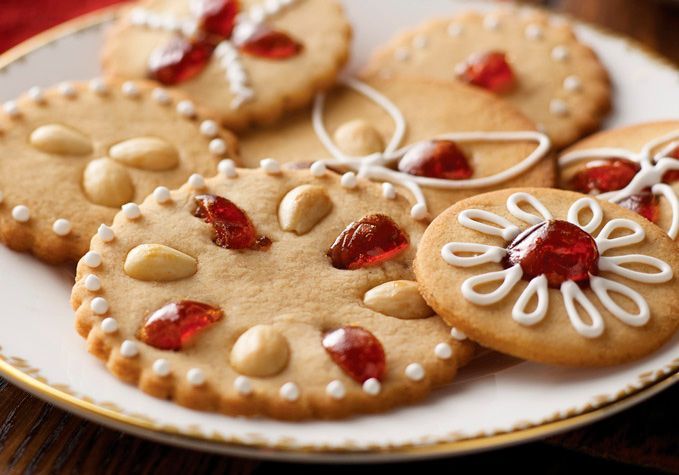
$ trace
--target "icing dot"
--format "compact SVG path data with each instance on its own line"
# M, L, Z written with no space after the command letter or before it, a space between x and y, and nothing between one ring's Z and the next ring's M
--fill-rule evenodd
M133 220L139 218L141 215L141 211L138 205L134 203L128 203L122 206L122 210L127 219Z
M153 196L157 203L162 204L167 203L171 201L171 194L169 188L162 186L158 186L153 192Z
M534 40L538 40L543 38L544 34L542 29L539 25L531 24L526 27L525 31L525 35L527 39Z
M428 39L426 36L422 35L418 35L413 38L413 45L415 48L422 49L426 47L428 43Z
M462 25L458 24L450 24L447 29L447 32L449 36L454 37L458 37L462 34L463 30L463 29Z
M362 387L363 391L370 395L378 395L381 390L381 385L380 381L375 378L369 378L363 383Z
M561 99L553 99L550 103L550 112L555 115L561 117L566 116L569 112L567 103Z
M189 178L188 181L189 186L193 189L200 190L200 189L204 189L206 187L206 183L204 178L202 175L193 173Z
M88 251L85 255L82 260L84 264L91 268L96 268L100 266L102 261L101 255L94 251Z
M218 171L223 175L229 178L234 178L238 176L238 173L236 169L235 162L230 159L224 159L219 162L218 167Z
M200 132L204 135L208 137L214 137L218 134L219 128L218 124L213 120L204 120L200 125Z
M558 61L565 61L569 56L569 52L567 48L564 46L560 45L553 48L551 54L553 60Z
M73 98L77 95L77 91L73 84L69 82L63 82L65 83L61 83L58 87L58 90L61 95L68 98Z
M500 22L498 18L494 16L487 16L484 18L483 25L485 29L489 30L494 31L498 29L500 25Z
M218 155L223 155L227 150L227 146L225 140L218 138L214 138L209 143L209 150L211 154Z
M265 11L262 7L258 5L254 5L254 6L250 8L248 14L251 20L256 23L260 23L264 20L266 15Z
M181 24L181 31L184 36L189 37L193 37L196 33L198 29L198 25L195 22L191 21L187 21Z
M274 159L270 158L266 158L262 160L261 159L260 164L261 168L268 174L277 174L281 172L281 167L278 161Z
M287 382L281 386L279 393L282 398L288 401L295 401L299 398L300 392L298 387L295 383Z
M177 105L176 109L179 114L185 117L193 117L196 113L194 103L188 100L181 100Z
M5 113L9 116L13 118L17 117L20 115L20 111L16 102L14 101L8 101L3 104L3 109Z
M161 377L165 377L169 375L171 367L169 361L165 359L161 358L154 361L152 365L152 370L154 374Z
M383 182L382 187L383 196L388 199L395 199L396 195L396 191L394 186L390 183Z
M85 286L88 291L95 292L101 289L101 281L96 275L90 274L88 275L87 275L84 282Z
M152 92L151 96L157 103L165 105L171 102L170 96L165 89L161 88L155 88Z
M443 343L436 344L434 351L437 358L446 360L451 358L453 353L452 347L447 343Z
M42 89L40 87L34 86L35 87L31 87L28 91L28 95L34 102L39 103L44 103L45 101L44 93Z
M420 203L412 206L410 214L413 219L418 220L424 219L427 215L427 210L426 205Z
M425 373L424 369L421 364L417 363L412 363L407 365L404 372L407 378L413 381L420 381L425 377Z
M251 394L253 390L252 385L250 379L244 376L238 376L234 381L234 387L239 394L243 395L247 395Z
M338 400L344 398L346 394L346 390L344 385L341 381L337 380L332 380L326 387L326 393L331 397Z
M102 297L95 297L90 303L90 307L92 311L96 314L101 315L106 313L109 309L109 305L106 299Z
M580 91L582 88L582 83L578 76L573 75L565 77L563 84L564 89L571 92Z
M121 88L123 95L124 95L131 98L135 98L139 96L140 92L138 87L137 84L131 81L127 81L122 84L122 88Z
M342 175L340 182L342 187L343 186L345 188L352 189L356 187L358 183L357 180L355 173L351 172L347 172Z
M111 317L107 317L102 321L100 326L103 332L107 334L117 333L119 327L118 326L117 320Z
M120 353L123 357L128 358L132 358L138 355L139 351L136 343L130 340L124 340L120 347Z
M399 61L406 61L409 57L410 56L408 50L404 48L399 48L394 51L394 58Z
M65 236L71 233L72 227L71 223L68 219L58 218L53 224L52 228L54 233L60 236Z
M188 370L186 377L189 383L194 386L200 386L205 383L205 377L204 373L201 369L197 368L192 368Z
M317 162L312 163L310 167L310 170L313 176L317 177L321 177L325 175L327 171L327 167L324 163L320 161L315 161Z
M98 229L97 232L98 237L104 242L111 242L115 237L114 231L108 226L104 224L101 224Z
M108 93L109 89L105 81L101 78L94 78L89 83L89 87L91 91L97 94L102 95Z
M467 335L465 333L458 329L454 327L452 327L450 331L450 334L452 338L459 341L463 341L467 339Z
M30 219L30 212L28 207L24 205L16 205L12 210L11 214L13 219L18 222L23 223L27 223Z

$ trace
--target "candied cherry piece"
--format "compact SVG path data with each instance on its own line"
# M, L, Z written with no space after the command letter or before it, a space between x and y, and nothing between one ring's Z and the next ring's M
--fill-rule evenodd
M506 59L505 53L498 51L491 51L480 54L472 54L460 68L458 75L460 79L472 85L486 89L495 93L506 93L510 91L514 88L516 81L515 75L510 65Z
M408 150L398 165L399 170L412 175L435 178L455 180L470 178L473 172L465 154L460 149L455 142L448 140L432 140L418 143Z
M597 160L589 162L584 169L580 171L571 178L569 188L575 191L587 194L592 192L599 193L603 193L622 189L629 184L640 168L639 165L629 160L617 158L602 160Z
M322 345L336 364L350 377L361 384L371 378L381 380L385 372L386 362L384 350L380 342L372 333L365 329L357 326L346 326L324 333L322 340Z
M587 284L589 280L589 274L595 274L599 271L597 266L599 255L596 243L592 236L574 224L560 220L549 220L536 225L521 233L507 248L507 252L503 263L506 268L520 263L523 273L523 279L528 280L544 274L548 281L550 287L557 288L566 280L571 280L579 284Z
M189 3L194 17L200 19L202 28L205 32L227 38L231 36L235 24L235 20L239 10L239 4L237 0L193 0Z
M169 303L155 311L149 316L137 335L140 340L149 345L162 350L178 351L188 345L195 335L218 321L223 317L223 312L219 309L204 303L187 300Z
M213 47L210 43L203 41L190 41L179 36L174 36L165 44L155 49L151 54L148 61L148 71L151 78L167 85L173 85L190 79L197 75L207 66L213 51Z
M650 192L646 191L641 193L632 195L618 202L617 204L623 207L631 210L642 216L653 223L657 223L659 216L659 202L658 197Z
M665 183L670 184L674 182L679 181L679 170L669 170L663 175L662 180ZM670 151L666 156L672 158L679 160L679 145Z
M254 226L245 212L229 200L220 196L207 194L195 196L195 200L198 206L194 214L197 217L212 225L215 232L214 242L219 246L228 249L267 249L271 244L270 238L262 236L258 237Z
M283 32L274 30L265 25L258 25L250 35L239 44L241 51L250 55L262 58L274 60L280 60L290 58L299 54L303 50L303 45L285 33Z
M366 216L348 225L336 239L326 254L331 260L333 267L340 269L356 269L369 266L377 265L394 257L404 250L409 244L408 237L390 217L379 214Z

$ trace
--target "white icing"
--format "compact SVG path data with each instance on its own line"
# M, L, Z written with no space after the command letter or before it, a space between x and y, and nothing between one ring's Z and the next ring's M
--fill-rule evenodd
M153 192L153 197L157 203L162 204L168 203L172 201L170 190L166 187L162 186L158 186Z
M177 105L176 109L178 113L182 116L189 118L194 117L196 113L195 107L192 101L188 100L181 100Z
M94 251L89 251L82 257L82 262L86 265L91 268L96 268L100 266L102 261L101 255Z
M387 182L383 183L382 184L382 192L383 196L387 199L395 199L396 197L396 192L395 187L390 183L385 183Z
M58 85L58 90L61 95L68 98L73 98L77 95L77 91L75 87L72 83L68 82L64 82Z
M204 373L201 369L197 368L192 368L187 371L186 377L188 382L193 386L200 386L204 384L206 379Z
M467 339L467 335L462 331L454 327L452 327L450 331L450 334L452 338L458 341L463 341Z
M121 85L121 90L124 96L131 98L139 97L140 93L139 87L132 81L126 81Z
M376 395L380 393L381 389L381 385L380 381L375 378L369 378L363 383L362 388L364 392L370 395Z
M326 387L326 392L331 398L339 400L344 398L346 394L346 390L344 385L341 381L337 380L332 380Z
M90 303L90 307L92 311L96 314L101 315L107 313L109 309L109 305L106 299L102 297L95 297Z
M279 392L281 397L286 400L292 402L296 401L300 395L300 391L298 387L295 383L291 382L287 382L282 385Z
M413 381L421 381L425 375L425 371L422 365L418 363L411 363L405 367L404 372L407 378Z
M560 99L552 99L549 105L549 109L552 114L556 116L561 117L568 115L569 111L568 104L564 100Z
M171 97L165 89L161 88L154 88L151 95L153 100L162 105L168 105L171 101Z
M59 236L66 236L71 233L72 229L72 225L70 221L66 219L60 218L53 223L52 229L54 233Z
M152 365L152 369L155 375L161 377L165 377L169 375L171 371L171 366L168 360L160 358L154 361Z
M521 266L517 264L509 268L494 272L490 272L468 278L462 284L461 291L466 300L476 304L485 306L494 304L505 298L522 277L523 273ZM479 293L474 290L476 286L494 281L501 281L501 284L494 290L488 293Z
M189 177L188 182L189 185L192 189L197 190L201 190L206 188L206 183L204 178L202 175L194 173Z
M449 36L454 37L460 37L463 31L463 26L460 24L450 24L447 29L447 32Z
M219 173L229 178L234 178L238 176L234 160L229 159L225 159L220 161L218 165L218 169Z
M459 143L478 142L537 142L537 146L525 159L509 168L491 176L470 179L452 180L417 176L393 169L392 165L399 162L408 151L419 143L412 144L399 148L405 134L406 126L405 120L399 109L387 98L379 92L358 80L347 78L341 82L347 87L365 96L383 109L391 116L395 125L394 132L384 151L361 157L347 155L339 149L330 136L325 126L324 120L325 94L320 94L316 96L312 112L312 124L315 132L320 141L334 159L322 160L328 166L348 169L365 178L386 182L402 186L414 196L419 211L424 207L424 212L412 213L421 216L427 215L426 200L421 186L440 189L468 189L498 185L525 172L546 156L551 146L551 141L544 133L529 131L493 132L483 131L457 132L438 135L435 139L451 140Z
M586 232L591 234L599 227L603 219L603 211L599 203L594 199L589 197L585 197L579 199L570 206L567 215L568 222L576 225ZM592 214L592 216L587 224L582 224L580 221L580 212L587 207Z
M100 280L96 275L90 274L88 275L87 275L84 281L85 286L88 291L95 292L100 290L101 288L101 284Z
M528 24L525 30L525 35L527 39L534 40L541 40L544 36L544 31L539 25L535 24Z
M657 258L650 256L635 254L630 255L614 256L601 256L599 259L599 269L603 271L607 271L623 277L643 283L661 283L669 281L673 276L673 272L671 266L665 262ZM622 266L621 264L628 264L631 263L644 264L658 269L658 273L649 273L633 270Z
M553 219L552 215L546 207L537 199L531 194L523 192L518 192L509 196L507 203L507 209L513 216L529 224L533 225L541 223L544 221ZM540 213L539 217L520 208L519 204L523 202L528 203Z
M13 208L11 212L12 218L16 221L20 223L27 223L30 219L30 211L28 207L24 205L18 205Z
M506 254L506 249L495 246L487 245L479 243L470 243L452 242L444 245L441 250L441 255L446 262L457 267L470 267L480 265L491 262L494 263L499 263ZM462 256L458 256L455 252L474 253L474 255Z
M109 89L107 84L104 79L100 78L97 78L90 80L89 85L90 90L96 94L100 95L104 95L108 93Z
M122 357L128 358L132 358L138 355L139 351L138 347L136 343L130 340L124 340L120 347L120 353Z
M564 89L570 92L579 92L582 88L582 82L579 77L573 75L569 75L564 79L563 84Z
M216 137L219 131L219 127L217 123L213 120L207 120L201 121L200 128L200 132L207 137L211 138Z
M512 318L520 324L528 326L533 325L541 321L545 316L547 312L549 303L548 284L547 279L543 274L532 279L518 298L512 310ZM524 311L534 296L538 297L536 307L532 312L528 313Z
M118 326L117 320L111 317L106 317L108 318L103 319L100 326L102 331L107 334L112 334L117 332L119 327Z
M234 387L239 394L246 396L252 394L253 391L252 384L249 378L241 375L235 378L234 383Z
M568 317L574 329L581 335L587 338L595 338L601 335L604 330L604 324L602 316L575 282L569 280L562 283L560 290L562 294ZM575 302L579 303L592 321L589 325L582 319L576 306Z
M260 161L260 167L268 174L273 175L281 173L281 167L280 163L276 160L271 158L265 158Z
M15 118L19 116L21 113L16 102L12 100L8 101L3 104L3 109L6 114L11 118Z
M500 237L506 241L510 241L520 233L520 229L515 225L506 219L494 213L483 210L469 209L459 213L458 218L458 222L465 227L486 234ZM498 226L493 226L481 221L476 220L481 220L489 222Z
M448 343L442 342L436 345L434 351L436 357L440 359L445 360L452 358L453 352L452 347Z
M138 205L134 203L128 203L123 205L121 209L126 218L132 220L138 219L142 214L140 209Z
M636 222L625 218L615 218L606 223L595 239L600 255L611 249L622 247L638 243L644 240L645 236L645 232L642 226ZM608 238L613 232L623 229L631 232L615 238Z
M617 282L597 276L590 275L590 286L606 309L616 317L628 325L637 327L645 325L650 318L650 309L644 297L634 290L627 286ZM626 297L634 302L638 310L638 314L633 314L626 311L613 301L609 295L610 292L616 292Z
M325 164L321 161L317 161L313 163L312 163L310 167L310 170L313 176L317 177L321 177L325 175L327 171L327 168Z
M570 54L568 48L562 45L557 45L559 46L554 47L551 53L553 60L561 62L566 60L569 58Z
M209 143L209 151L214 155L221 156L225 154L227 150L227 144L223 139L219 138L213 138Z
M347 172L342 175L342 176L340 180L341 186L345 188L352 189L356 187L358 183L357 180L356 174L352 172Z
M28 96L35 102L39 104L44 103L45 101L44 91L40 87L34 86L35 87L31 87L28 91Z
M104 224L101 224L98 229L97 232L98 237L104 242L106 243L111 242L115 238L115 234L113 230L108 226Z

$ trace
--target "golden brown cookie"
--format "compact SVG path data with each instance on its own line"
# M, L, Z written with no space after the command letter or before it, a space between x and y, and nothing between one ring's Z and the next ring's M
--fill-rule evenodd
M194 173L210 175L215 173L220 160L235 154L235 139L231 133L222 129L205 111L199 110L184 94L167 91L150 82L94 79L90 82L67 82L45 90L33 88L15 101L6 102L0 114L0 239L12 249L31 252L41 259L51 263L78 260L87 250L90 238L98 230L104 238L110 233L106 226L124 204L127 213L134 213L136 205L128 204L140 201L159 186L178 187ZM167 194L166 187L157 192Z
M679 120L639 124L601 132L579 142L563 152L559 158L560 187L594 195L635 211L664 229L675 240L679 232L679 200L677 196L679 189Z
M385 183L385 193L394 193L394 185L414 204L413 213L419 218L433 217L455 202L483 191L514 186L554 186L555 175L547 137L535 131L531 122L509 104L484 91L461 84L404 78L372 79L366 82L349 79L327 96L318 96L312 110L298 113L280 124L252 131L240 137L241 162L248 167L257 167L261 159L269 157L303 166L320 160L327 166L344 173L349 186L357 174Z
M335 418L363 412L376 412L423 398L433 387L449 382L459 366L470 360L473 344L453 338L447 325L430 310L418 292L410 264L425 226L409 217L407 202L402 197L383 198L380 186L360 179L351 190L342 186L338 175L328 172L316 177L307 170L281 170L279 164L269 160L258 170L236 169L229 160L220 166L221 173L197 190L187 186L172 192L170 202L147 197L136 220L119 213L111 227L116 238L107 242L94 236L90 252L80 261L72 299L78 332L88 340L88 350L105 361L111 373L152 395L194 408L240 415L260 414L282 419Z
M655 350L670 338L679 326L679 289L676 279L679 268L677 246L663 231L638 215L611 203L570 191L529 188L500 191L479 195L456 204L435 219L425 233L417 253L415 270L423 297L449 323L483 345L522 358L547 363L577 366L597 366L617 364L637 359Z
M422 76L448 81L456 80L469 83L494 92L512 103L549 134L557 148L567 145L586 133L597 128L610 106L611 90L607 73L592 50L577 39L570 26L564 21L554 22L546 13L530 10L501 9L485 13L468 11L446 19L436 19L398 35L375 55L366 69L366 74L384 76L401 75Z
M351 36L351 29L339 3L333 0L145 0L131 7L110 30L103 52L103 68L107 74L127 78L151 78L188 93L201 103L214 109L227 127L241 129L253 123L271 123L285 112L306 106L316 92L330 87L347 60Z

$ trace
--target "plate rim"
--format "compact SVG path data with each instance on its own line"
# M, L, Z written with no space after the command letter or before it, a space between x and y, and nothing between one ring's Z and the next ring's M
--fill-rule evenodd
M644 377L639 375L639 384L629 386L607 401L596 404L590 403L531 425L518 424L507 430L496 430L459 439L420 444L412 443L377 448L304 446L284 441L269 443L262 441L227 440L216 435L208 436L201 432L189 432L157 424L152 421L111 408L107 408L84 396L69 394L68 389L50 383L22 359L4 355L0 347L0 375L20 388L45 401L86 419L111 428L163 443L217 453L285 461L358 463L369 462L391 462L466 454L531 441L581 426L614 414L634 405L679 382L679 358L675 358L664 367ZM0 72L34 51L52 42L111 20L128 5L117 5L105 7L72 19L43 31L12 47L0 55ZM636 49L653 62L665 68L669 67L679 73L679 67L670 60L634 39L614 32L606 28L578 20L567 14L557 14L576 25L584 25L605 35L626 42L630 48Z

